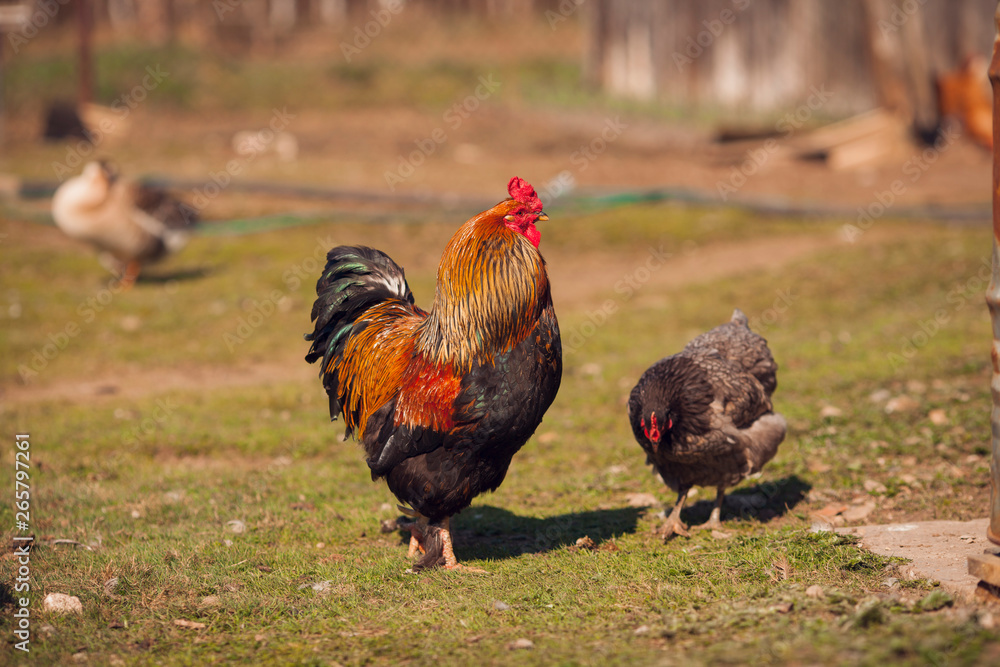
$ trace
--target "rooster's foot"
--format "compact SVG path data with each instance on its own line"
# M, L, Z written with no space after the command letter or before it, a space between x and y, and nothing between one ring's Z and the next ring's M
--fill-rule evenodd
M426 554L425 540L427 535L428 520L427 518L412 510L398 506L403 512L409 516L415 516L418 520L412 523L407 526L411 534L408 550L407 557L412 558L419 554Z
M411 527L411 536L407 556L409 559L414 557L418 554L425 554L425 549L420 538L419 540L415 534L416 530Z

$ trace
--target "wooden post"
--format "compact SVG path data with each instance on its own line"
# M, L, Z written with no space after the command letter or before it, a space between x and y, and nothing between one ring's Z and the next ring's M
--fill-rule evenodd
M90 0L76 0L78 31L78 108L93 101L93 84L91 50L91 38L93 17L92 6Z
M1000 141L995 141L993 149L993 177L992 181L993 219L993 239L992 276L986 298L992 321L993 339L991 353L993 372L991 382L992 408L991 415L991 429L992 445L990 521L987 536L993 543L1000 544ZM993 93L993 137L1000 137L1000 2L998 2L995 17L996 36L989 71L989 77Z

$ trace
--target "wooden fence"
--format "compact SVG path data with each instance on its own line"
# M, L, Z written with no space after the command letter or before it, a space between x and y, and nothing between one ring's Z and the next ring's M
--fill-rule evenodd
M834 113L860 112L881 105L903 109L919 123L934 111L932 84L935 74L956 68L967 54L989 55L992 45L994 0L587 0L590 36L586 64L591 81L611 94L696 108L767 112L804 103L818 87L833 91L828 110Z

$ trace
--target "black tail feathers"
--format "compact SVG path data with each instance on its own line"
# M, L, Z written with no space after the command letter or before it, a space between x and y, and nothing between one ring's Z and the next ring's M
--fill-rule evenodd
M322 358L323 364L320 374L331 397L331 417L335 419L340 405L336 398L337 378L334 370L330 370L330 361L342 351L355 323L369 308L389 299L403 300L413 305L414 299L405 278L403 269L384 253L378 250L366 247L338 246L329 251L325 268L316 286L317 298L313 305L311 316L315 324L314 331L304 336L312 344L305 358L310 364Z

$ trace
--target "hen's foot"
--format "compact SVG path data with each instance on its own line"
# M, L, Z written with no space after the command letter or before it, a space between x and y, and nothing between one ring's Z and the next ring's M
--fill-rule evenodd
M705 523L692 527L691 530L706 530L723 531L723 525L720 519L720 510L716 507L712 512L709 519Z
M659 528L658 535L666 542L670 540L674 535L678 535L689 538L692 536L688 531L688 526L682 522L679 518L668 517L667 521Z

